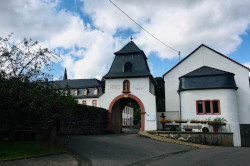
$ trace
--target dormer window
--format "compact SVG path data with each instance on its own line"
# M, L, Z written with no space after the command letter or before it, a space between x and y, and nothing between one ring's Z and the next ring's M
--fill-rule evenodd
M124 64L124 72L131 72L132 70L132 64L129 62L128 62Z
M99 89L95 88L93 90L93 95L97 95L98 94L98 90Z
M78 89L74 89L73 94L75 96L79 95L78 94Z
M87 95L87 91L88 93L87 89L84 89L83 91L83 95Z

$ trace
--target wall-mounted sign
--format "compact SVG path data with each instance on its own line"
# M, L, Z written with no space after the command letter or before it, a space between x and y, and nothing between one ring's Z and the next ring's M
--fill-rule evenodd
M108 85L108 90L122 90L122 89L121 85Z

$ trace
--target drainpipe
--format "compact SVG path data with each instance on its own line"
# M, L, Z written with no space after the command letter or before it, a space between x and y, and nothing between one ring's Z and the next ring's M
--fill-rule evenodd
M179 96L180 108L180 121L182 119L181 108L181 95L179 89L178 91ZM180 123L180 129L182 129L182 123Z

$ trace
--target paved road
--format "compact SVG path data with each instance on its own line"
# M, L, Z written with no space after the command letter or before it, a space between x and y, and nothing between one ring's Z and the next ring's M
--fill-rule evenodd
M124 133L122 134L99 135L87 136L68 136L61 139L62 141L67 147L91 160L94 166L116 166L129 165L166 166L178 165L193 166L209 166L213 165L228 166L250 166L250 148L222 148L200 149L189 146L175 144L157 141L131 134ZM135 133L130 131L127 133Z
M237 148L231 147L233 148L225 148L203 149L198 149L190 151L186 153L170 156L154 162L152 163L144 164L145 166L149 166L153 165L158 166L165 166L163 165L174 166L182 165L189 166L250 166L250 148Z
M134 163L139 164L143 163L144 161L149 162L148 160L152 161L159 156L165 156L172 153L181 152L187 150L194 149L191 147L152 140L150 139L138 136L135 134L114 134L112 135L105 135L95 136L97 135L89 136L73 136L63 137L61 140L67 147L91 160L94 166L116 166L129 165Z

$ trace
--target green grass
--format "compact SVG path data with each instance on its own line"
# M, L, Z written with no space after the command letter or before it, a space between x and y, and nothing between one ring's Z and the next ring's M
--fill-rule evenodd
M25 157L35 155L45 154L50 153L60 152L64 152L65 151L61 148L62 149L40 149L36 147L36 142L34 141L15 141L13 142L0 142L0 161L6 159L16 158L21 157Z

